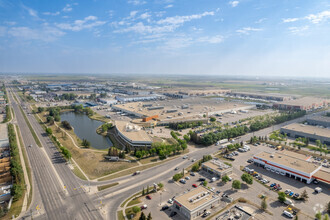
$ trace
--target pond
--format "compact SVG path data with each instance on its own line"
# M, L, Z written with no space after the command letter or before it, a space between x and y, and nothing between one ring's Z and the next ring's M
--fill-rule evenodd
M96 149L107 149L113 145L111 141L108 137L105 137L96 133L96 129L104 123L100 121L91 119L85 114L72 112L65 112L61 114L61 121L68 121L74 129L75 134L82 140L82 139L86 139L90 142L92 147Z

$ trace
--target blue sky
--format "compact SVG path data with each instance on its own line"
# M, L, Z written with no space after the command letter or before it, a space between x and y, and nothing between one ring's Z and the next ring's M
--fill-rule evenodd
M130 73L238 75L279 76L311 76L330 77L330 2L325 0L172 0L107 0L61 1L32 0L26 1L0 0L0 72L77 73Z

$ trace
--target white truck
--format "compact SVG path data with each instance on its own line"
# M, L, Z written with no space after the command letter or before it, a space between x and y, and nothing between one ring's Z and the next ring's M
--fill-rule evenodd
M314 191L316 192L314 193L321 193L322 192L322 188L318 187L316 187Z

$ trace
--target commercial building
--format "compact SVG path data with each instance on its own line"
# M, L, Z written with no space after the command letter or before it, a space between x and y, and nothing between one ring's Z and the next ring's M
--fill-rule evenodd
M116 121L115 124L116 131L117 135L125 146L134 147L151 147L152 141L148 134L138 126L130 123L126 121Z
M268 93L260 93L242 92L230 92L229 94L236 97L244 98L248 98L259 99L273 101L287 101L292 99L293 97L289 95L280 94Z
M324 172L326 171L321 170L322 166L321 165L317 165L309 161L311 157L296 153L288 151L281 151L272 153L268 152L261 152L253 156L255 165L257 165L262 167L271 172L277 173L277 174L293 178L300 181L304 182L308 184L315 179L326 182L326 183L330 183L330 173Z
M312 116L314 117L307 118L307 123L311 125L316 125L325 127L330 128L330 117L324 116Z
M311 141L314 142L319 139L322 143L327 145L330 146L330 129L317 127L315 126L314 126L295 123L287 125L281 128L280 131L282 134L286 133L288 137L295 138L300 138L298 137L307 138Z
M220 178L226 175L230 175L232 173L233 169L231 166L225 164L219 160L212 159L212 160L202 163L202 170L203 170L208 173L212 175L214 175Z
M140 95L124 96L117 96L115 97L117 101L122 102L129 102L146 101L162 99L164 98L164 96L155 94L151 94L149 95Z
M310 97L303 97L303 98L286 101L275 103L274 102L273 107L278 109L285 110L304 110L308 111L311 110L328 106L329 102L329 100L324 99L320 98Z
M174 198L173 209L173 210L177 210L185 219L194 219L203 214L203 213L220 204L220 202L221 198L216 194L208 189L202 186L198 187L178 196Z

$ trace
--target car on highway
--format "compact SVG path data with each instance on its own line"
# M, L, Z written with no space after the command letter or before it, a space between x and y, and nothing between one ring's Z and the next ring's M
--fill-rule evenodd
M183 158L183 159L187 159L188 157L186 154Z
M140 173L140 171L137 171L133 173L133 176L141 174Z
M29 147L32 147L32 145L29 145Z
M173 170L178 170L180 168L177 167Z
M150 200L153 198L149 195L147 195L146 198Z
M192 162L195 162L196 160L197 159L192 159Z

